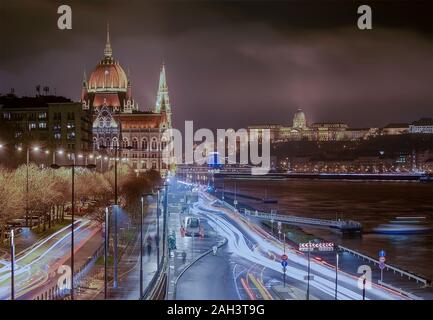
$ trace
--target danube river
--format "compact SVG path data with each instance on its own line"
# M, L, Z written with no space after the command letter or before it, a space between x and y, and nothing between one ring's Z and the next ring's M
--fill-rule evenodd
M214 183L220 191L224 184L224 189L232 192L236 189L237 193L250 195L260 198L272 198L278 200L278 204L265 204L261 201L252 200L239 197L238 201L249 205L257 209L269 211L273 209L282 214L331 219L339 218L356 220L363 224L363 235L356 237L345 237L326 229L302 228L306 231L326 240L360 251L372 257L377 257L379 250L384 249L387 253L387 263L392 264L433 279L433 233L418 235L382 235L374 233L374 228L386 223L399 216L424 216L426 224L433 227L433 183L407 182L398 181L392 182L366 181L303 180L299 179L279 181L258 181L236 180L236 186L234 180L218 180Z

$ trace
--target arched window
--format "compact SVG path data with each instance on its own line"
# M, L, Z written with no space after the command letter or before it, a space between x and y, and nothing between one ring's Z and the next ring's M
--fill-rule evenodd
M165 139L164 138L161 142L161 150L164 150L166 147L167 143Z
M148 142L146 138L144 138L141 143L141 147L143 150L147 150L148 148Z
M93 149L97 149L98 147L97 138L95 137L93 137Z
M156 150L158 149L157 146L157 142L156 138L153 138L151 144L151 148L152 150Z
M114 148L118 147L118 140L115 136L112 140L112 147Z
M138 140L137 138L133 138L132 143L132 148L134 149L138 149Z
M123 138L122 143L122 148L127 148L128 146L128 139L127 138Z
M99 146L100 148L104 147L104 139L102 138L100 138L99 142Z
M109 148L111 144L111 140L112 139L108 138L106 140L106 147L108 147Z

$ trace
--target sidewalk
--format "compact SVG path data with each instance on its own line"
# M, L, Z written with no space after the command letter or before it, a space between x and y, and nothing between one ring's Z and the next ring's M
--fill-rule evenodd
M113 267L111 264L108 271L109 280L108 287L108 299L115 300L136 300L140 298L140 231L136 225L130 229L135 233L133 239L128 245L119 260L118 269L118 286L115 290L113 287ZM156 232L156 211L154 207L151 207L150 215L145 216L143 230L143 291L145 290L156 272L157 268L157 254L156 245L154 241ZM96 265L82 282L79 298L81 300L104 300L104 265ZM153 238L151 255L147 255L146 240L149 235ZM160 230L162 238L162 221L160 218Z

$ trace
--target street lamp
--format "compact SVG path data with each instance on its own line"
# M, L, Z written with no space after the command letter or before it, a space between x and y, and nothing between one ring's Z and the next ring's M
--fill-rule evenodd
M151 196L152 194L148 193L150 194L142 195L141 198L141 206L140 225L140 299L143 295L143 233L144 213L144 197L147 196Z
M164 207L163 226L163 258L164 260L166 250L166 246L167 228L167 222L168 212L167 208L168 200L168 182L165 182L163 186L164 186Z
M338 290L337 292L338 288L338 273L339 259L339 255L337 250L336 255L336 259L335 276L335 300L339 300L337 298Z
M107 273L108 261L109 241L109 209L110 208L106 207L105 212L105 224L104 245L104 295L105 301L108 297L108 278Z
M140 225L140 294L139 299L141 299L143 295L143 225L144 205L144 196L141 196L141 206Z
M29 215L28 217L29 211L29 202L28 204L29 198L29 172L30 152L30 148L28 145L26 148L26 226L29 225ZM41 149L37 146L36 146L31 149L34 151L38 151ZM22 151L22 147L18 147L17 151Z
M118 163L119 159L118 152L124 150L129 150L133 149L132 146L127 146L123 148L118 147L120 146L113 146L113 148L115 150L115 154L114 161L115 161L114 166L115 175L114 184L114 195L115 199L114 204L117 205L118 203L118 186L117 188L118 182L117 183L118 178L117 171ZM108 148L105 146L101 146L101 148ZM106 157L104 157L104 160L109 159Z
M14 229L12 228L10 232L10 244L11 264L11 300L14 300L15 298L15 286L14 282L15 268L15 252L14 233Z
M76 165L75 163L71 165L60 165L53 163L51 166L52 169L58 169L62 167L67 168L71 168L71 179L72 177L71 191L72 195L71 196L71 300L74 300L74 236L75 204L75 168L78 167L84 168L91 169L95 168L96 166L92 164L88 165ZM75 161L75 156L74 159Z

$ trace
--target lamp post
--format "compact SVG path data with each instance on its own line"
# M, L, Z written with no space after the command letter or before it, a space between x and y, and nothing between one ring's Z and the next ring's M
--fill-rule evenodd
M168 214L167 210L168 198L168 184L166 181L164 184L164 206L163 225L163 258L165 255L166 249L167 225L167 220Z
M335 300L339 300L337 298L338 290L337 292L338 286L338 273L339 259L339 255L337 250L336 255L336 259L335 276Z
M113 148L115 152L114 165L114 204L117 205L118 203L118 186L117 188L118 182L118 174L117 170L118 166L118 161L119 157L118 152L124 150L129 150L133 149L132 146L127 146L123 148L118 147L117 145L112 147ZM106 149L108 147L104 146L100 146L100 148L102 148ZM101 161L101 171L102 169L102 159ZM104 157L104 161L106 158L107 157Z
M58 169L62 167L67 168L71 168L71 194L72 192L71 199L71 292L71 300L74 300L74 233L75 211L75 167L79 167L91 169L95 168L95 165L89 164L91 165L76 165L74 156L74 164L70 165L63 165L61 166L54 163L51 166L52 169Z
M10 245L11 265L11 300L15 300L15 275L15 252L14 233L14 229L12 228L10 232Z
M119 206L115 204L113 207L114 221L114 240L113 238L114 244L113 242L114 248L113 259L114 264L113 277L113 288L117 288L118 286L118 222L118 214Z
M108 264L109 241L109 209L110 208L106 207L105 212L105 224L104 245L104 296L105 300L108 299L108 276L107 272Z
M160 189L158 189L157 192L157 205L156 209L157 217L157 244L156 242L157 250L157 270L159 273L160 265L160 207L159 209L160 203L159 205L160 199Z
M144 206L144 196L142 196L141 199L141 206L140 225L140 294L139 299L141 299L143 295L143 226Z
M308 267L307 284L307 300L309 300L310 296L310 257L311 245L311 241L308 241L309 244L308 249L309 247L308 254Z

